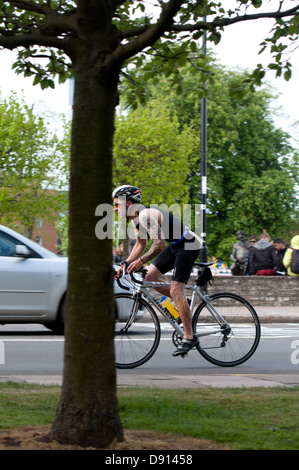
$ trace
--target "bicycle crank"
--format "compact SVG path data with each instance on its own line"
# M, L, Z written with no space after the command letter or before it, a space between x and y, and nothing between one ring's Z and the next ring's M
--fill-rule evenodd
M183 338L182 334L174 330L172 334L172 338L173 344L177 347L181 342ZM179 317L176 322L180 325L182 322L182 321Z

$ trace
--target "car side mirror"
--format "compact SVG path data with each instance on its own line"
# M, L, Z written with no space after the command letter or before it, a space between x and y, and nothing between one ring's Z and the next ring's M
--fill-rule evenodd
M24 245L16 245L15 251L15 255L20 257L29 258L30 256L30 252L28 248Z

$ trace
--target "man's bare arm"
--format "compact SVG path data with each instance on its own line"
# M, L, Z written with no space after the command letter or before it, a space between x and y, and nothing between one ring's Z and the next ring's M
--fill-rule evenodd
M140 238L139 239L138 232L137 231L136 242L132 250L126 261L129 263L135 261L140 258L140 257L143 253L146 247L147 241L146 243L146 239Z
M142 256L142 259L145 263L153 259L167 246L163 235L159 221L156 214L153 214L149 211L145 211L141 215L140 220L140 224L145 227L148 234L153 243L151 247L146 254Z
M148 211L142 211L139 221L138 244L133 253L133 249L128 259L129 263L131 260L131 262L128 268L128 272L138 271L142 266L142 265L156 257L163 249L167 246L161 229L159 217L159 213L155 210L153 211L149 209ZM139 248L142 246L146 246L147 234L153 240L153 244L146 254L143 255L143 250L138 259L135 257L140 254ZM133 254L135 259L133 261Z

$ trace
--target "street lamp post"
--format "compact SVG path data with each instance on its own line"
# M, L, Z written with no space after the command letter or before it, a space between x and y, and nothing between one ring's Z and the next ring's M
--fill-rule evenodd
M208 251L206 242L207 224L206 210L207 194L207 99L204 95L201 100L201 231L202 245L200 253L200 261L207 262L208 255ZM203 40L203 51L206 56L206 33L204 33Z

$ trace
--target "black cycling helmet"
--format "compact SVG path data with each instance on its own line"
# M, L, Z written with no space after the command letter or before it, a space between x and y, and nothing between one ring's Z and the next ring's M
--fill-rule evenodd
M118 187L114 190L112 194L112 198L115 198L123 196L124 197L135 203L141 203L142 199L142 194L141 189L130 185L123 185Z

